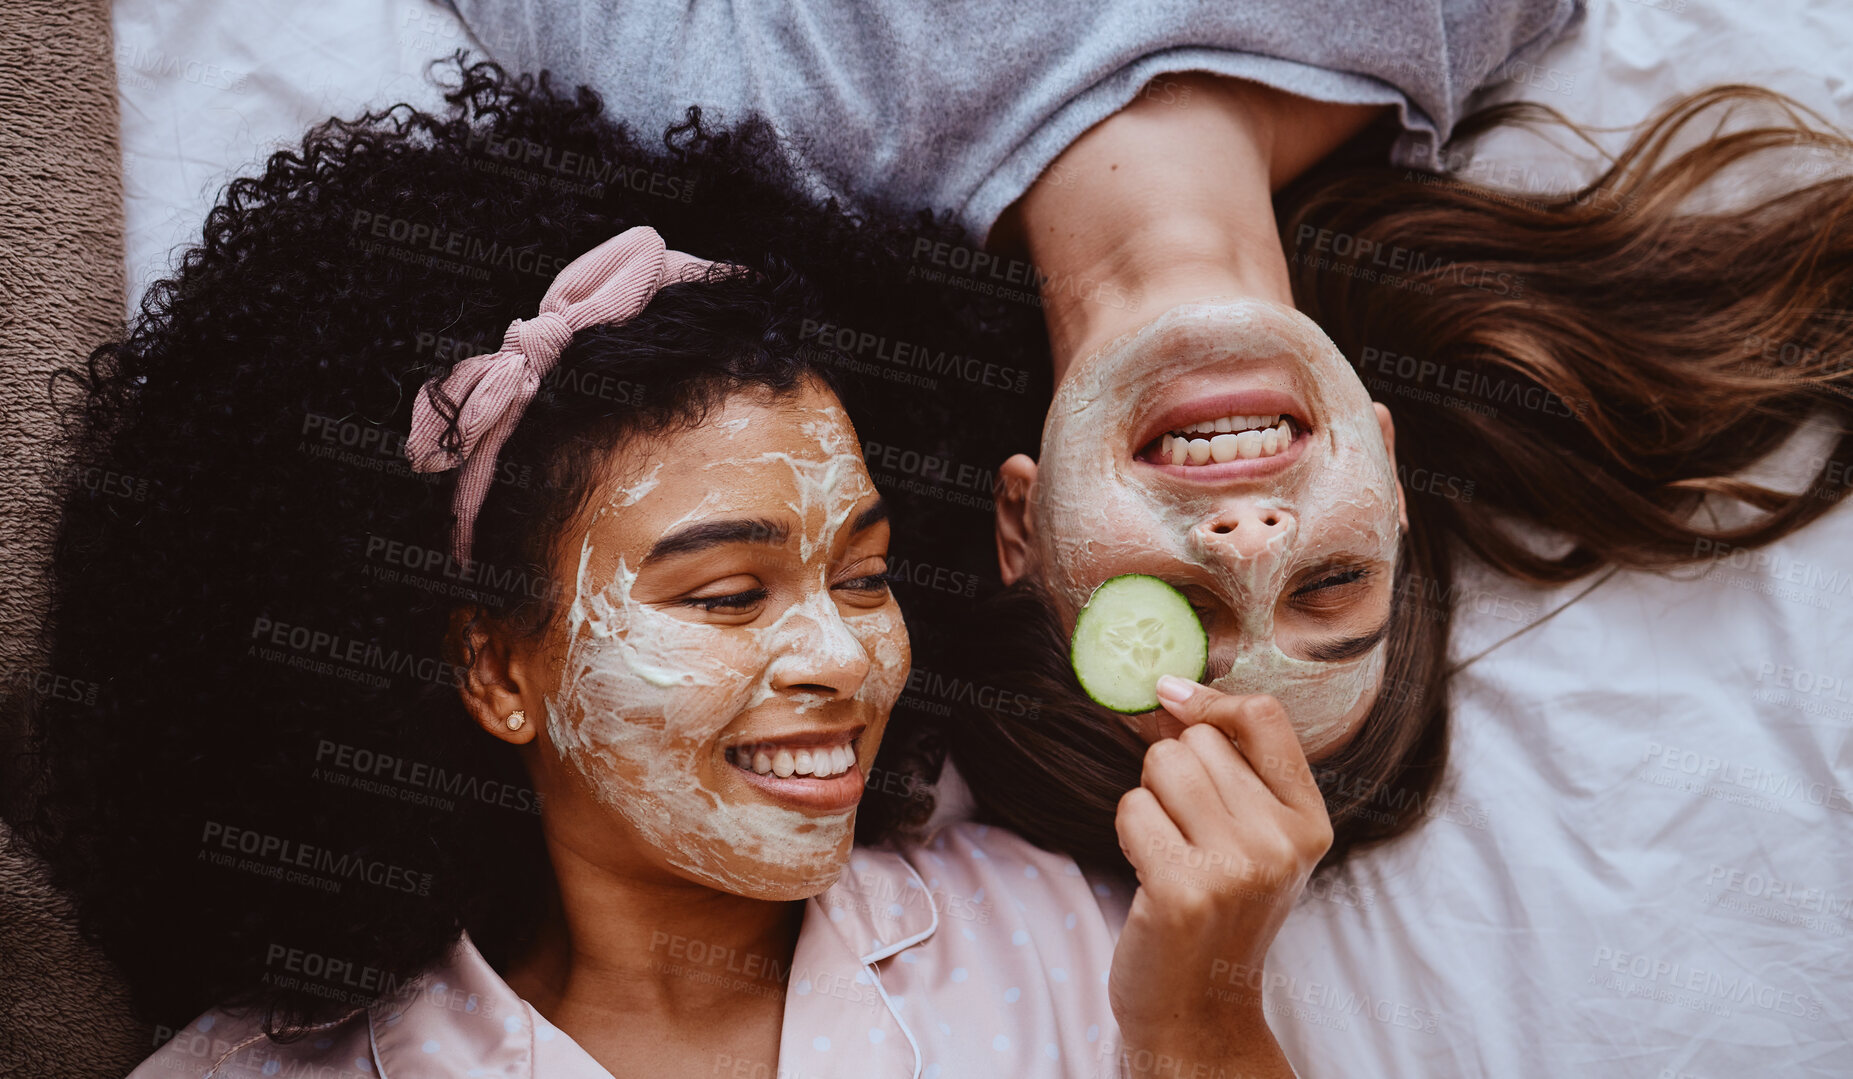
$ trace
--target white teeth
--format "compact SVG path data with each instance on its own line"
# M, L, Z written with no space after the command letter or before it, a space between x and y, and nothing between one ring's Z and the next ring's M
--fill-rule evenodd
M1284 451L1292 444L1293 436L1289 421L1283 415L1267 416L1233 416L1194 424L1163 435L1157 460L1175 465L1195 465L1268 457Z
M762 775L776 775L782 778L795 775L827 778L847 772L857 763L854 751L848 743L829 747L778 748L770 751L763 749L749 751L746 747L735 747L727 754L732 762Z
M1226 416L1213 420L1201 421L1173 429L1170 433L1176 436L1211 435L1222 433L1239 433L1245 430L1258 430L1272 427L1282 422L1283 417L1278 415L1250 415Z

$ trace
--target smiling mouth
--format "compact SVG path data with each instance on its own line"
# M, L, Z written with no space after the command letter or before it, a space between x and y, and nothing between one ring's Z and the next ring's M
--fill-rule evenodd
M860 727L848 731L735 744L726 750L726 759L749 784L783 802L814 810L838 811L854 807L859 801L865 784L859 761Z
M1192 467L1274 457L1284 453L1292 446L1296 431L1295 421L1288 414L1232 415L1201 421L1170 430L1146 445L1136 456L1147 463Z
M1316 430L1300 394L1259 386L1221 392L1202 386L1195 396L1158 409L1135 428L1130 455L1136 464L1155 468L1176 480L1214 484L1258 480L1284 470L1303 455Z

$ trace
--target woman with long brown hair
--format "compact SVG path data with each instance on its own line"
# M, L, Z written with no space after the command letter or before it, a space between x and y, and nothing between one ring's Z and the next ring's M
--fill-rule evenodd
M1365 145L1277 187L1278 238L1217 224L1238 134L1265 149L1304 104L1226 82L1227 109L1204 121L1137 105L1092 131L1057 162L1069 182L1031 190L1012 224L1032 260L1055 280L1089 275L1123 306L1045 290L1057 387L1037 460L1018 454L1000 470L997 541L1006 590L975 612L962 638L972 679L1021 690L1037 708L974 708L953 718L951 757L983 817L1115 875L1123 855L1113 825L1170 724L1105 710L1080 690L1067 651L1077 609L1099 582L1128 571L1163 576L1190 597L1212 640L1208 682L1227 692L1272 693L1286 701L1324 790L1337 837L1321 868L1351 906L1369 906L1340 865L1455 808L1484 830L1486 806L1459 806L1447 795L1451 680L1474 657L1449 649L1469 574L1503 588L1600 583L1617 571L1692 568L1785 539L1840 504L1853 471L1853 342L1843 312L1853 278L1853 180L1841 168L1853 143L1778 95L1739 85L1690 96L1660 113L1587 187L1543 200L1368 162ZM1586 905L1563 920L1616 934L1566 961L1608 992L1690 1006L1822 1018L1822 985L1756 985L1770 954L1739 955L1750 982L1683 965L1654 921L1600 921ZM1292 942L1241 983L1325 999L1294 961L1405 927L1365 911L1359 933ZM1459 961L1492 966L1525 935L1530 894L1475 912L1494 944ZM1784 486L1743 476L1792 440L1813 440L1804 476ZM1407 855L1389 862L1379 878L1472 876L1481 869ZM1463 124L1455 149L1500 124L1549 120L1536 106L1505 106ZM1824 781L1796 769L1812 808L1853 808L1828 764ZM1605 791L1603 827L1640 811L1634 784ZM1566 1036L1557 1018L1536 1014L1503 1047ZM1459 1044L1425 1062L1446 1072L1501 1055ZM1612 884L1626 877L1586 829L1582 857ZM1757 826L1738 847L1766 855L1793 834ZM1434 1033L1434 1012L1379 998L1391 1017L1413 1012L1417 1034ZM1477 985L1476 976L1429 968L1430 984ZM1368 971L1370 956L1352 950L1335 968ZM1544 854L1508 846L1486 856L1521 861ZM1718 862L1715 893L1745 874ZM1694 753L1693 774L1731 767ZM1524 1000L1507 981L1476 992ZM1639 751L1662 783L1655 740ZM1261 442L1225 457L1211 442ZM1556 999L1557 1012L1576 1015L1587 1002ZM1591 1047L1614 1043L1570 1022Z
M1352 716L1321 762L1338 837L1326 861L1413 827L1441 775L1446 749L1446 650L1457 561L1467 555L1521 582L1571 583L1613 566L1664 570L1780 539L1832 509L1850 488L1832 479L1853 467L1853 327L1833 312L1853 282L1853 233L1839 227L1853 206L1853 178L1832 175L1731 208L1693 210L1734 169L1776 166L1784 153L1846 156L1853 142L1805 121L1794 105L1768 91L1729 86L1686 98L1653 120L1594 183L1552 200L1532 200L1423 173L1336 159L1281 193L1279 209L1293 304L1332 339L1296 337L1280 349L1309 361L1364 394L1359 372L1415 367L1429 381L1533 402L1491 418L1442 393L1397 394L1374 406L1392 445L1399 496L1374 508L1398 538L1393 573L1374 583L1385 663L1369 710ZM1066 643L1074 612L1050 594L1048 575L1064 551L1059 540L1033 534L1066 492L1050 489L1044 469L1020 454L1000 472L999 541L1008 587L968 638L988 677L1058 702L1027 718L992 715L961 726L956 762L982 804L1040 841L1109 861L1118 853L1106 824L1138 773L1140 744L1123 718L1088 701L1070 672ZM1058 387L1043 450L1064 436L1060 383L1091 362L1083 340L1113 339L1152 311L1070 303L1048 296ZM1778 491L1735 478L1808 423L1839 436L1802 491ZM1675 148L1726 108L1777 109L1781 118ZM1271 340L1304 331L1267 298L1232 317L1264 322ZM1501 123L1544 118L1536 105L1483 112L1461 130L1464 141ZM1708 494L1740 502L1758 513L1726 523L1697 513ZM1136 264L1129 245L1160 231L1134 220L1117 257ZM1103 558L1081 588L1138 566ZM1411 492L1408 476L1455 477L1455 486ZM1115 320L1085 335L1061 330L1064 319ZM1547 551L1525 539L1524 525L1563 537ZM1171 167L1167 183L1204 184L1203 173ZM1459 477L1474 477L1472 497L1460 498ZM1155 216L1181 199L1148 201ZM1112 139L1111 121L1088 139Z

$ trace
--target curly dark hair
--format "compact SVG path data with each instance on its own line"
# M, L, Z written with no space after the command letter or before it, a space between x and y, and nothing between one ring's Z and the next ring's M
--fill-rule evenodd
M693 109L653 147L608 115L590 90L568 91L458 55L442 71L447 108L427 113L406 104L320 125L255 175L230 182L173 276L151 287L131 328L58 382L80 471L125 477L124 483L66 482L54 564L56 594L50 665L87 689L25 700L30 736L19 832L75 900L83 929L125 973L143 1018L175 1027L217 1003L261 1008L273 1033L332 1018L390 992L440 959L465 928L494 964L511 958L546 898L537 803L514 749L476 730L458 699L456 658L442 649L452 611L469 607L525 632L539 632L557 605L548 552L606 454L632 434L691 424L741 386L784 392L813 377L835 386L869 446L920 458L993 462L1033 424L1048 381L1037 310L913 273L920 247L964 242L944 218L878 219L817 198L784 165L775 134L757 120L718 129ZM461 359L494 349L510 319L532 315L551 278L576 255L634 225L654 226L672 247L753 271L667 287L637 320L580 331L503 449L467 567L448 557L452 474L413 474L402 457L415 394ZM876 839L925 819L940 752L928 735L935 702L917 692L903 698L858 820L859 839ZM895 560L970 571L988 563L988 530L902 466L873 469L897 518ZM1025 376L1009 392L957 374L932 393L874 339L1009 367ZM895 572L920 663L932 668L934 605L967 603L967 595Z

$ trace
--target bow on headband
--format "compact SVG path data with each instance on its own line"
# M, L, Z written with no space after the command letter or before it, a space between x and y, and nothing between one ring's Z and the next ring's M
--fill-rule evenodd
M669 249L654 228L634 226L572 261L545 292L536 318L510 322L499 351L462 360L445 377L428 380L416 399L405 452L415 472L438 472L461 466L454 499L453 555L461 562L468 562L474 521L492 482L497 455L576 330L599 324L623 323L639 314L664 285L701 278L714 263ZM457 406L461 449L453 452L439 444L449 425L429 398L437 388Z

